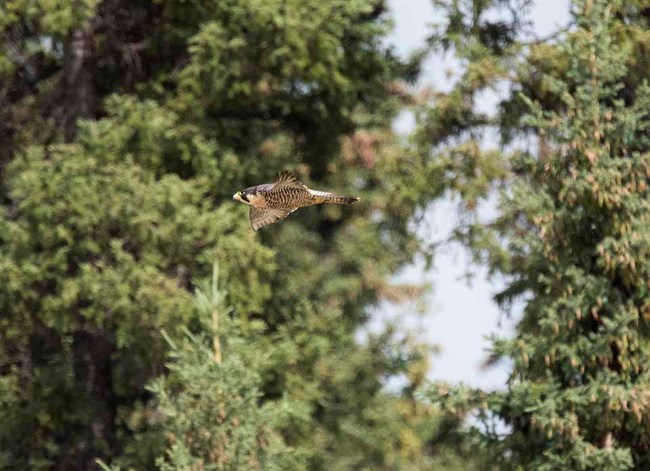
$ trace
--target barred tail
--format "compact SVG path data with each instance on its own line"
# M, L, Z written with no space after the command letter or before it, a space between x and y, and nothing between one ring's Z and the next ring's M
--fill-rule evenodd
M309 190L310 194L315 197L317 204L322 203L328 203L335 204L348 205L353 203L359 201L359 197L340 196L333 193L321 191L313 190Z

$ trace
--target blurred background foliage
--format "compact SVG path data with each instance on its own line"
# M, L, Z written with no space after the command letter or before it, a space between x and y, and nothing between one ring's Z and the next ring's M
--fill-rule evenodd
M384 0L8 0L0 10L0 469L279 469L339 470L508 469L643 469L648 464L646 431L648 270L648 65L650 4L645 0L575 0L571 27L550 38L530 39L526 0L435 0L434 6L443 18L422 50L404 61L387 45L391 17ZM390 327L360 343L354 335L368 319L369 308L384 300L398 302L418 295L422 287L394 284L389 277L416 257L433 255L415 233L416 222L428 205L449 193L460 195L463 223L455 233L491 271L509 280L497 300L505 306L524 295L524 315L514 340L494 340L493 360L507 355L515 360L513 376L502 394L425 384L432 348ZM354 208L314 207L256 234L249 228L247 208L230 200L236 190L270 180L282 169L295 170L308 185L361 196ZM449 93L412 91L426 53L446 51L459 59L463 74ZM403 109L415 112L417 127L407 140L393 131L392 122ZM499 219L481 224L478 207L495 192L502 192ZM480 113L475 105L482 92L506 89L494 114ZM479 420L503 419L507 431L461 426L476 411ZM500 145L485 146L485 133L497 130ZM386 382L400 377L399 388L386 389Z
M412 394L424 380L429 350L411 338L388 331L360 346L353 336L367 318L367 308L387 296L397 300L418 290L392 285L387 277L413 258L419 244L407 224L424 197L412 198L399 170L409 163L389 125L409 97L403 85L417 77L418 60L402 61L385 45L391 22L384 2L364 0L322 2L297 0L193 1L55 1L10 1L0 5L0 122L1 214L0 237L1 381L0 464L4 469L93 469L96 458L125 469L172 469L420 469L436 462L454 463L466 450L453 437L457 420L417 401ZM247 208L230 201L235 190L273 179L281 169L293 169L310 185L361 195L363 202L355 208L322 207L303 212L257 235L249 228ZM193 307L197 286L209 279L214 261L219 263L228 323L224 321L224 363L214 366L205 352L202 309ZM383 390L385 379L400 374L408 375L408 387L396 395ZM175 347L163 340L162 329Z
M477 421L468 434L483 443L493 469L514 470L643 470L650 466L648 411L650 347L648 332L650 290L650 204L649 75L648 68L650 2L579 0L571 2L571 24L550 38L517 37L526 31L525 12L531 2L435 2L446 11L448 20L430 37L433 48L455 51L465 71L451 92L425 98L418 114L418 127L414 137L422 155L433 156L430 166L460 195L465 217L454 234L505 286L494 298L508 312L519 312L514 338L492 338L491 364L508 357L513 366L504 391L484 391L456 385L433 384L427 396L461 418L471 412ZM481 114L475 105L482 93L502 90L497 110ZM498 194L497 217L487 222L476 208ZM503 21L485 13L492 7L501 8ZM486 146L486 138L497 130L498 141Z

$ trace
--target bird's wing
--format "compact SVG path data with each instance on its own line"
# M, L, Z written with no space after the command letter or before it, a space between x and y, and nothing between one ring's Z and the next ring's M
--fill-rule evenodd
M299 181L294 173L289 171L283 171L278 174L277 180L274 185L275 188L282 187L292 187L296 188L307 189L307 188L303 183Z
M250 220L252 228L256 231L260 228L278 221L287 217L293 211L274 208L264 208L250 207Z

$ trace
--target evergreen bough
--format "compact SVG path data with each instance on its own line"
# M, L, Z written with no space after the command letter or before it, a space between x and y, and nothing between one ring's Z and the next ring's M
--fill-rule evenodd
M478 428L497 469L530 470L645 470L650 466L650 282L650 138L650 89L646 80L632 93L624 88L630 51L629 43L620 40L621 25L614 14L629 6L620 1L576 0L572 5L576 27L557 48L568 63L566 74L542 74L542 87L558 97L561 105L555 108L524 93L519 97L530 109L522 124L544 142L539 154L519 153L510 160L512 185L501 195L501 216L492 224L472 227L471 239L493 271L505 275L508 284L497 300L507 304L516 299L523 299L523 315L513 339L493 338L493 356L511 358L513 369L505 391L489 392L440 384L432 388L431 395L455 412L475 411L484 426Z

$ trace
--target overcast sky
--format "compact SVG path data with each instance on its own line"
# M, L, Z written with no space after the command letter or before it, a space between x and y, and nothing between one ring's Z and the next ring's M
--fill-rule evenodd
M442 350L432 361L431 379L459 382L482 388L501 388L506 381L509 365L503 364L486 371L480 366L486 357L486 349L490 343L484 337L491 333L507 334L512 332L513 320L504 319L491 299L499 287L497 282L486 281L485 270L479 270L470 287L462 277L470 263L467 254L460 248L445 248L436 256L434 269L427 272L420 263L408 268L398 277L401 281L428 282L433 290L427 297L425 309L421 316L414 315L415 305L392 306L384 305L375 311L375 325L386 319L400 319L404 326L414 328L428 341L439 346ZM442 17L436 16L430 0L388 0L396 23L392 41L399 53L405 55L424 45L432 23L440 22ZM569 0L538 0L530 13L536 36L544 37L567 24L569 17ZM426 215L425 222L418 230L425 240L443 240L457 221L452 201L441 201L432 206ZM426 62L420 86L431 86L443 92L450 89L457 64L451 58L433 57ZM413 126L413 118L405 112L396 122L395 128L406 134ZM487 94L477 106L488 112L497 102L498 96ZM494 211L493 205L487 205L481 215L488 219Z

